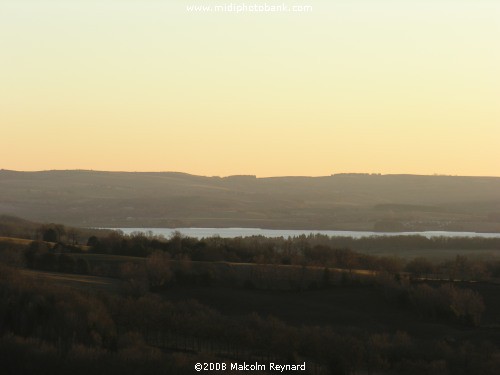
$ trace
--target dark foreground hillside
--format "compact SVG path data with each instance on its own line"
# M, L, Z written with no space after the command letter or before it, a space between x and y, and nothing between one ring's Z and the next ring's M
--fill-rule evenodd
M305 367L283 373L342 375L376 374L381 375L429 374L434 375L497 375L500 364L500 305L497 298L500 286L497 282L498 262L469 259L462 256L435 265L421 257L404 263L394 258L363 255L350 250L315 244L315 237L279 241L260 238L224 240L224 256L234 261L192 260L210 252L211 246L221 246L220 239L211 239L199 252L202 241L174 236L168 240L139 234L131 237L110 233L92 237L91 246L71 246L61 243L0 238L0 356L2 373L11 374L194 374L196 363L226 365L225 370L203 372L213 374L236 374L242 371L229 366L257 363L268 367L264 370L244 372L256 374L273 374L270 363ZM127 255L131 249L142 250L142 255ZM282 246L288 246L290 253L284 253Z
M177 173L143 173L76 171L19 172L0 170L0 213L13 215L44 222L62 222L74 226L127 227L250 227L273 228L379 230L388 231L415 230L455 230L500 232L500 178L435 176L343 174L324 177L294 177L256 178L252 176L206 177Z

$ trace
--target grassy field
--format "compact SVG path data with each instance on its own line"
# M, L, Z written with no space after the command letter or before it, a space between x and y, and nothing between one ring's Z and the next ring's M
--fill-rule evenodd
M0 244L16 245L23 246L27 246L33 242L33 241L34 240L11 237L0 237ZM77 246L80 250L84 252L88 252L90 249L90 247L85 245L77 245ZM49 242L45 242L51 246L57 245L55 244L57 243Z
M390 257L395 256L399 257L405 260L410 260L419 257L424 257L433 262L437 263L442 261L454 259L457 255L466 256L471 259L478 260L500 260L500 249L441 249L437 250L433 249L409 249L401 248L396 251L392 250L364 250L366 251L358 250L361 253L378 256L386 256Z
M73 254L74 257L85 259L90 262L114 262L118 263L125 262L144 262L146 258L139 257L125 256L118 255L102 254L92 254L88 253L86 254Z
M79 289L88 290L112 292L112 293L120 291L120 280L109 278L85 275L80 275L30 270L24 269L20 271L22 275L60 286L66 286Z
M14 244L17 245L28 245L33 241L31 240L17 238L7 237L0 237L0 243Z

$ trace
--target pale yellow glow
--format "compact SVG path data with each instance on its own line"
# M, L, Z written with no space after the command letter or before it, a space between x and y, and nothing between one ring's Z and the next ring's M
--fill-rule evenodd
M206 175L255 174L259 176L286 175L325 175L342 172L362 172L473 175L500 175L500 1L465 0L447 1L311 0L292 2L314 6L313 13L273 14L187 13L185 4L220 4L224 1L192 0L149 0L56 1L0 0L0 168L21 170L78 169L153 171L178 171ZM274 3L260 0L245 3Z

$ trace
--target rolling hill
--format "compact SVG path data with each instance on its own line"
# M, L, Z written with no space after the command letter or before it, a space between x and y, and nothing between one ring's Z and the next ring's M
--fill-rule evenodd
M389 230L456 230L500 232L500 177L473 177L394 175L343 174L321 177L289 177L257 178L253 176L208 177L170 172L106 172L81 170L26 172L0 170L0 214L16 215L27 219L45 222L56 222L85 227L247 227L304 229Z

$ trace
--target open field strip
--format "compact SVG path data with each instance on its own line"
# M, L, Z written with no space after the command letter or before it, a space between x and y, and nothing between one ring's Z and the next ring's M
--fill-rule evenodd
M81 275L32 270L23 269L19 272L25 276L32 277L36 279L55 283L61 285L79 288L88 289L99 290L111 292L118 291L120 285L120 281L116 279L103 277L85 275Z

